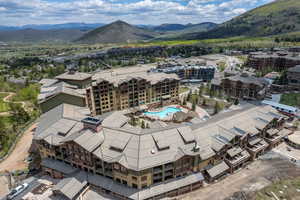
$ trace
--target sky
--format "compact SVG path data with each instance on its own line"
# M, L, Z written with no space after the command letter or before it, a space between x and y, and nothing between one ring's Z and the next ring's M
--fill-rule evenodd
M210 22L221 23L241 14L249 10L273 1L274 0L0 0L0 25L4 25L17 26L29 24L57 24L73 22L96 23L109 23L118 20L122 20L132 24L156 25L166 23L178 23L182 24L193 23Z

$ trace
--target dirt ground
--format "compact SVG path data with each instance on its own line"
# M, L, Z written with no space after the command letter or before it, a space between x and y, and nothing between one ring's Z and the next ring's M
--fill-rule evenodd
M182 200L223 200L232 196L234 193L243 191L249 197L253 196L253 192L261 189L269 185L275 181L279 180L288 179L300 176L300 168L295 165L287 160L276 157L269 159L261 159L254 162L249 165L245 168L235 173L216 183L207 185L205 187L198 190L176 198Z
M27 130L25 132L17 144L15 148L8 158L4 160L4 161L0 163L0 172L6 171L6 170L10 171L21 170L27 167L29 165L24 161L28 156L29 155L28 151L30 148L32 141L33 135L33 131L35 127L36 129L36 124L34 124Z

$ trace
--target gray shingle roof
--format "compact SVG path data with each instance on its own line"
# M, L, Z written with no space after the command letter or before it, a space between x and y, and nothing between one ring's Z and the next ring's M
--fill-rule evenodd
M92 77L92 75L87 73L75 72L74 74L67 72L58 76L56 76L56 79L69 80L84 80L88 79Z
M71 200L73 200L87 185L87 181L84 181L82 182L75 178L66 178L64 179L63 179L54 186L53 191L58 191L65 196Z
M235 136L242 136L247 133L251 133L258 131L255 127L257 123L261 123L255 118L259 117L269 123L275 116L269 113L278 112L270 106L247 107L248 108L228 113L209 120L203 123L188 125L182 124L150 129L138 129L127 125L120 127L110 127L110 123L106 123L102 128L102 132L94 133L87 130L82 131L83 126L80 120L87 116L79 114L81 113L74 107L67 112L61 106L50 111L43 116L35 137L42 139L50 143L51 141L57 144L72 140L76 142L81 146L92 153L99 158L110 163L117 162L130 169L138 171L175 161L185 155L199 155L201 159L205 160L215 155L214 151L218 152L228 144ZM195 152L195 141L200 149ZM105 115L110 120L109 117L115 118L115 115ZM65 136L58 134L60 132L67 133ZM56 126L59 124L63 124L63 126ZM72 127L69 131L67 127Z
M42 166L48 168L53 169L67 175L70 174L71 174L77 171L78 170L69 165L65 163L57 161L50 159L46 158L42 160L41 165Z
M214 178L222 174L223 173L228 172L226 171L230 168L229 167L223 160L221 163L215 166L208 170L207 171L207 172L211 178Z

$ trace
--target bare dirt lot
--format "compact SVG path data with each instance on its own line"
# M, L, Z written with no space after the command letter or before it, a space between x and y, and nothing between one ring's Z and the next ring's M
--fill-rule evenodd
M188 194L181 196L175 199L186 200L223 200L232 196L234 193L244 191L249 200L250 198L255 196L253 192L263 188L269 185L274 182L281 180L287 179L291 179L296 177L300 177L300 168L294 164L287 160L274 155L272 153L268 153L272 155L268 155L263 159L258 160L252 163L245 168L235 173L216 183L208 185L203 188Z
M34 128L36 128L36 124L34 124L27 130L26 131L23 135L13 151L9 156L9 157L2 162L0 164L0 172L7 171L5 170L10 171L21 170L27 168L28 164L28 163L24 161L28 156L29 155L28 150L29 150L32 143L33 133Z

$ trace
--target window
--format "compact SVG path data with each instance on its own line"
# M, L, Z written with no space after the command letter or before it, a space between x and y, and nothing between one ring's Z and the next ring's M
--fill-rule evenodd
M143 176L141 179L141 181L146 181L147 180L147 176Z
M142 190L143 189L147 187L147 184L143 184L142 186Z
M137 177L133 176L132 175L132 180L137 181Z

